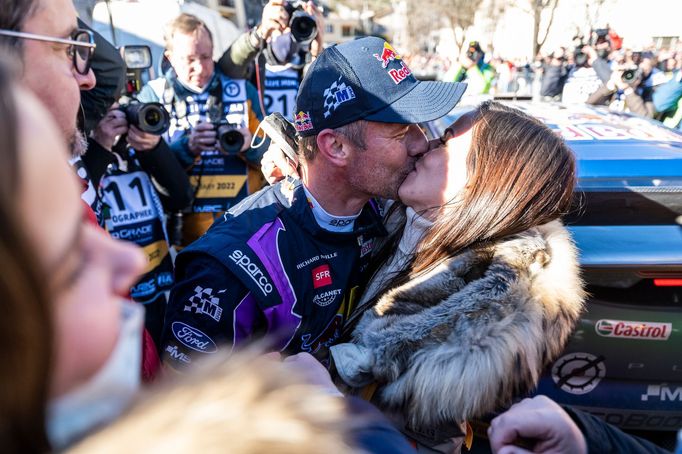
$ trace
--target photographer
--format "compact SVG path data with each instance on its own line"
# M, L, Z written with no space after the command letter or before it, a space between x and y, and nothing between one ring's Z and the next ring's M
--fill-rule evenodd
M609 58L611 51L611 40L608 29L597 29L591 33L589 43L585 44L581 35L574 37L573 65L569 69L568 76L562 89L562 103L585 103L592 94L598 90L600 86L609 80L611 73Z
M461 82L466 81L468 85L467 92L468 95L487 94L490 90L495 74L495 69L484 61L485 54L477 41L471 41L465 54L460 57L459 64L452 79L456 82Z
M657 88L653 95L653 102L659 118L665 125L671 128L676 128L682 130L682 69L678 69L673 73L673 77L669 81Z
M655 73L659 71L653 66L653 55L634 52L632 60L624 65L616 67L611 73L606 83L601 85L587 100L587 104L598 105L607 105L611 110L620 111L628 111L643 117L653 118L655 111L653 100Z
M131 298L145 306L145 325L155 343L159 344L167 300L166 294L173 285L173 268L165 222L164 212L181 210L190 204L192 193L188 178L183 169L165 142L158 135L142 131L142 125L131 124L123 109L115 103L92 131L87 152L82 159L97 193L97 197L101 205L100 224L112 237L135 243L142 248L147 258L147 267L143 275L130 290Z
M258 166L262 151L250 149L251 139L262 117L255 89L248 81L228 78L213 62L213 38L205 24L196 17L188 14L182 14L170 22L166 31L166 54L172 66L164 76L150 82L141 90L138 100L145 102L161 102L170 114L170 128L166 136L171 148L189 175L194 194L194 201L189 213L175 214L173 230L179 232L173 243L186 246L204 233L210 226L215 218L245 197L261 188L263 181Z
M568 64L568 58L567 51L564 47L560 47L559 49L553 52L549 58L547 63L543 65L543 69L540 94L544 99L557 99L561 97L563 87L568 77L570 68Z
M264 6L260 24L241 36L231 45L218 62L218 67L230 77L241 78L250 78L261 94L266 115L279 111L286 119L293 120L295 99L306 66L323 51L324 35L324 19L322 13L312 1L288 0L271 0Z

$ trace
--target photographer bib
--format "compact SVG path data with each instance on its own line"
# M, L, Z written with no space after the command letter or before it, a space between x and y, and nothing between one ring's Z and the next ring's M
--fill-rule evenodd
M114 238L134 243L141 247L147 259L147 266L144 274L133 286L130 291L132 299L146 306L146 325L152 333L158 332L162 326L166 303L166 292L170 290L173 284L173 266L166 232L162 205L147 173L143 171L134 157L124 160L115 152L118 164L110 164L101 179L98 192L102 205L102 226Z
M277 66L266 64L264 89L265 93L263 99L265 108L268 114L275 112L279 112L286 118L291 121L293 120L296 97L298 92L299 84L299 74L297 70L286 66Z

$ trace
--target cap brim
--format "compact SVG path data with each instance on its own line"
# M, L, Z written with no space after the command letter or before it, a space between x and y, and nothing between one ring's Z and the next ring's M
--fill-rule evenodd
M467 83L420 81L412 90L396 101L384 108L365 117L364 119L378 122L407 124L427 122L442 117L451 111L459 101L467 88Z

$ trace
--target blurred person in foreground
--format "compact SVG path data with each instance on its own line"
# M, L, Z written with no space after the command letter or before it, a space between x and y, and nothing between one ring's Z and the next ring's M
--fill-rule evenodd
M137 247L113 239L93 224L83 222L77 180L64 160L67 149L52 119L32 94L17 86L4 65L0 64L0 152L4 165L0 167L0 292L4 312L0 324L0 340L4 345L0 375L0 444L6 452L39 453L69 449L78 440L113 422L127 409L131 414L121 421L122 432L109 439L106 432L86 442L81 452L149 452L163 446L163 452L220 452L259 453L266 449L281 452L375 452L385 446L392 452L408 453L409 446L373 408L361 402L342 399L323 368L310 355L298 355L281 364L273 360L254 360L248 355L226 367L224 357L188 376L183 383L170 384L141 404L133 404L139 397L143 323L143 308L124 297L145 263Z

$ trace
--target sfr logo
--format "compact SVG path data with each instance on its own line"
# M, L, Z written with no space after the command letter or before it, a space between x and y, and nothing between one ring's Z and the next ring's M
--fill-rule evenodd
M332 284L332 278L331 278L329 265L326 264L312 269L313 285L315 289L322 287L327 286Z

